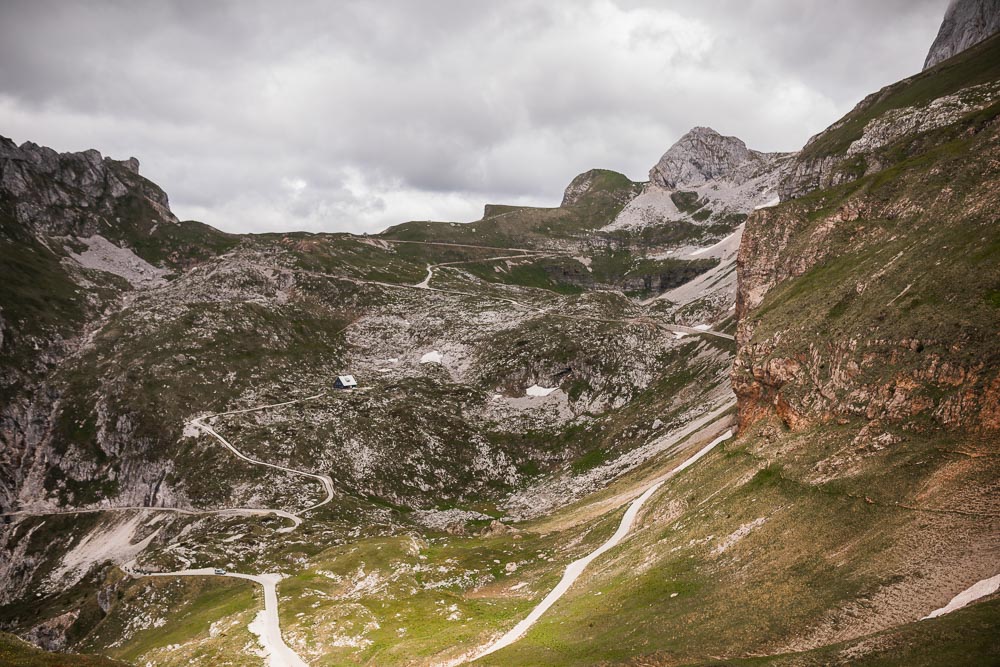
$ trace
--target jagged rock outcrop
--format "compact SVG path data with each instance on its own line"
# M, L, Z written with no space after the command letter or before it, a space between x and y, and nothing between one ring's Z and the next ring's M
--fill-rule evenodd
M56 370L77 364L108 314L121 306L125 294L163 285L174 267L188 266L213 253L213 245L226 236L199 223L179 222L170 210L165 192L139 174L138 159L112 160L93 150L63 154L27 141L20 146L0 136L0 249L10 271L0 289L0 509L7 510L22 505L70 503L83 506L115 497L124 504L152 504L175 501L163 479L169 466L149 453L154 439L142 434L135 413L121 408L118 398L132 390L127 383L101 385L100 380L73 388Z
M27 142L18 147L10 139L0 136L0 197L13 203L12 208L17 221L40 234L90 236L116 224L124 217L131 217L140 206L143 215L158 223L178 223L177 219L170 210L167 195L157 186L139 175L139 162L135 157L120 161L102 157L98 151L91 150L75 153L58 153L50 148Z
M725 182L735 185L739 185L773 171L777 163L787 157L788 153L765 153L749 149L743 141L735 137L722 135L708 127L695 127L683 136L666 152L649 172L650 181L663 188L672 190L696 188L709 182Z
M952 0L948 7L936 38L930 48L922 69L926 70L984 40L1000 31L1000 0Z
M709 127L695 127L673 144L649 172L649 180L642 192L625 206L608 229L639 229L654 224L678 220L701 225L720 223L735 227L736 216L744 216L757 208L777 203L777 190L782 171L795 153L767 153L749 149L743 141L735 137L722 135Z

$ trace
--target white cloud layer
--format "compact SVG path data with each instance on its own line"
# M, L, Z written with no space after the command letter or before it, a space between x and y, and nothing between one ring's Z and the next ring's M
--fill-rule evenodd
M0 10L0 133L66 150L96 148L114 157L138 156L144 174L168 191L175 213L233 231L374 231L410 219L477 219L485 202L555 205L571 177L593 166L616 169L639 181L667 147L693 125L708 125L762 150L794 150L876 88L918 71L945 9L946 0L845 0L833 3L768 0L733 2L598 0L467 2L460 1L218 2L173 1L64 3L53 0L6 0Z

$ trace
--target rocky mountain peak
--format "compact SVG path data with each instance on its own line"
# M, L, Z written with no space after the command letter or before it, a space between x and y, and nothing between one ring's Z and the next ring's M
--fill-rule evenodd
M102 225L112 224L136 212L135 201L143 201L144 219L176 224L177 219L171 212L166 194L157 186L139 175L139 161L133 157L126 160L112 159L93 149L77 152L59 153L52 149L29 141L17 146L11 139L0 136L0 201L9 200L17 203L12 207L15 218L24 225L50 233L87 235Z
M947 9L937 36L929 50L923 69L928 69L945 60L990 37L1000 31L1000 0L952 0Z
M635 196L637 184L633 183L624 174L604 169L591 169L576 176L565 189L561 205L563 207L576 205L588 198L605 196L615 201L626 202Z
M746 180L755 169L746 167L756 167L766 158L765 154L749 149L743 141L736 137L722 135L708 127L695 127L680 138L660 159L650 172L650 181L670 190L700 185L708 181L717 181L721 180L739 182Z

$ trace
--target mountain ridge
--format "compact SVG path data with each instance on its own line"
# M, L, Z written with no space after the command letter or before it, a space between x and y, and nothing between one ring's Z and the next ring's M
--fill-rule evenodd
M1000 134L996 37L872 95L796 153L767 156L708 128L695 128L669 149L646 184L607 170L590 170L573 179L557 208L488 205L479 222L408 222L376 235L318 234L225 235L192 222L153 221L158 195L125 163L88 152L65 158L65 178L48 169L64 159L31 144L22 150L45 158L0 161L0 247L18 279L0 284L0 387L0 505L6 510L0 536L0 626L52 649L84 651L143 664L257 663L271 642L258 619L260 594L240 576L272 582L265 607L282 647L305 661L345 664L459 664L493 643L546 599L565 567L599 557L517 641L481 659L482 664L886 664L976 664L997 659L996 552L1000 359L995 346L1000 268L997 228ZM923 621L974 590L988 591L965 610ZM360 388L335 391L332 379L349 372ZM121 216L125 197L142 205Z

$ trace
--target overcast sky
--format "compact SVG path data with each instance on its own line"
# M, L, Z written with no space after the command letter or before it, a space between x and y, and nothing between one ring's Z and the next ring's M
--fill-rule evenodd
M556 205L571 177L594 166L615 169L638 181L675 140L694 125L707 125L761 150L795 150L873 90L920 70L948 0L679 0L675 1L597 0L226 2L0 0L0 134L66 151L95 148L115 158L139 157L142 173L168 191L175 214L232 231L374 231L410 219L473 220L487 202Z

